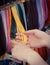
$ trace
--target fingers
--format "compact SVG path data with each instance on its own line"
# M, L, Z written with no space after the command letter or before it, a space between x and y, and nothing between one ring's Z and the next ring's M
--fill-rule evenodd
M25 31L24 34L29 35L33 34L34 30L27 30L29 31Z
M16 39L18 35L18 38L22 38L23 35L29 36L27 34L27 32L23 32L25 33L16 33Z
M45 33L41 31L37 29L33 29L35 30L30 30L23 32L25 33L19 34L21 33L16 33L16 36L20 36L21 38L22 34L28 35L26 36L33 35L38 35L36 36L40 35L38 36L42 35L42 32L43 34Z
M30 44L32 42L33 44L34 40L33 42L34 38L36 40L40 40L41 38L40 32L42 32L36 29L32 30L25 31L24 33L16 33L16 41L17 41L25 44L26 42L28 46L29 43L29 46L30 46L29 42ZM25 37L25 35L26 35L26 36ZM22 41L23 42L21 42L21 41Z
M20 33L16 33L16 40L22 40L22 34Z
M22 43L20 41L16 41L14 38L12 41L11 39L11 48L15 48L13 47Z
M27 35L27 37L32 36L30 35L37 37L35 38L39 38L39 33L41 32L37 29L33 29L35 30L29 30L24 32L25 35Z
M32 29L34 30L30 30L23 32L26 34L31 34L36 33L40 30L36 29Z
M28 40L28 36L22 33L16 33L17 37L16 35L16 40L20 40L21 43L26 44Z
M47 33L44 32L36 29L32 32L36 35L34 36L36 36L40 38L41 39L46 39L44 38L48 37Z
M45 33L37 29L33 29L35 30L29 30L23 33L27 35L27 36L31 35L36 37L37 38L41 38L43 35Z

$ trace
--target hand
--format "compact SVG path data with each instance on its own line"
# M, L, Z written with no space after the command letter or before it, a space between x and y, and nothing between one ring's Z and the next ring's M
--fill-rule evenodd
M18 41L18 44L16 40L11 40L11 44L12 42L14 44L14 48L13 46L11 53L12 51L12 56L13 58L17 58L19 60L23 61L24 60L25 61L29 53L30 51L31 53L31 49L25 45L19 42Z
M35 29L34 30L30 30L23 33L24 34L27 36L27 45L31 47L38 47L38 48L46 46L46 47L50 47L50 39L48 34L42 31ZM20 41L22 40L22 35L20 33L16 33L17 37L16 35L16 38L21 40Z
M39 47L37 48L45 46L47 47L50 47L50 39L48 34L42 31L35 29L34 30L30 30L25 32L26 36L27 34L28 39L27 44L28 44L32 47Z
M41 57L38 53L34 51L29 47L25 45L18 43L16 45L16 41L14 40L11 41L14 43L15 43L14 48L12 50L12 57L19 60L27 62L31 65L47 65L47 64Z

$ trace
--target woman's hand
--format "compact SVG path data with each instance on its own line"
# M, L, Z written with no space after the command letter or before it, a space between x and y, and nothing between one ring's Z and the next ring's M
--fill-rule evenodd
M14 44L14 48L13 46L11 53L12 51L12 57L17 58L17 59L22 61L26 61L27 58L29 53L31 52L31 49L27 46L19 42L18 41L18 44L16 40L11 40L11 44L12 42Z
M49 39L50 36L46 33L42 31L35 29L34 30L30 30L23 33L24 34L27 36L27 45L31 47L38 47L38 48L46 46L46 47L50 47L50 37ZM19 33L18 32L16 38L18 35L18 38L22 40L21 36L22 37L23 36Z
M34 30L30 30L25 32L25 33L28 37L28 39L27 43L30 44L31 47L39 47L37 48L41 47L45 47L43 46L50 47L50 36L46 33L42 31L35 29Z
M47 64L41 57L38 53L34 51L29 47L20 43L16 43L16 41L14 40L11 41L16 44L14 46L12 49L12 57L19 60L27 62L31 65L47 65Z

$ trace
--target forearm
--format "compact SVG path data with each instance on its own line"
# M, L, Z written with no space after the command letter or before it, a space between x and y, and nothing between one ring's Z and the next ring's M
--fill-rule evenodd
M48 35L48 43L46 43L46 47L49 48L50 48L50 35Z
M50 48L50 34L49 37L49 43L48 48Z
M27 57L27 62L31 65L48 65L41 57L38 53L34 52L30 52Z
M30 60L27 62L31 65L48 65L44 60L39 58L35 60L37 61L35 63L33 59L35 58L31 57L33 58L32 61Z

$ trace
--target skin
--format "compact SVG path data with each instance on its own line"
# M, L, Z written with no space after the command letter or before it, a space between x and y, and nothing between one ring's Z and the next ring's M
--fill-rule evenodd
M45 46L47 47L50 48L50 38L49 38L50 36L47 34L41 31L38 30L36 29L35 30L29 30L29 31L24 32L23 34L25 34L27 36L28 40L27 40L27 45L25 45L21 43L22 38L21 37L22 35L20 33L16 33L17 36L16 36L16 39L15 40L11 40L11 43L13 43L14 44L14 47L12 48L12 57L19 60L28 62L30 65L49 65L42 58L38 53L32 50L30 47L37 47L38 48ZM34 44L34 43L36 43ZM28 46L27 46L28 45Z
M12 51L12 57L21 61L23 61L29 63L31 65L48 65L37 52L34 51L29 47L21 43L16 43L15 39L14 41L13 39L12 43L15 43L13 48Z
M28 40L27 41L27 45L30 45L30 47L36 47L40 48L41 47L45 47L43 46L50 48L50 35L49 35L46 33L36 29L34 30L30 30L23 33L24 34L27 36ZM22 34L21 36L20 33L16 33L17 36L16 35L16 39L18 36L18 38L22 40L21 38Z
M30 47L39 47L37 48L45 46L46 47L50 48L50 35L49 35L46 33L36 29L35 30L31 30L26 32L26 35L29 36L29 39L27 43L28 43L32 46ZM34 40L35 40L35 41L34 42ZM35 44L34 45L34 43L35 43Z

